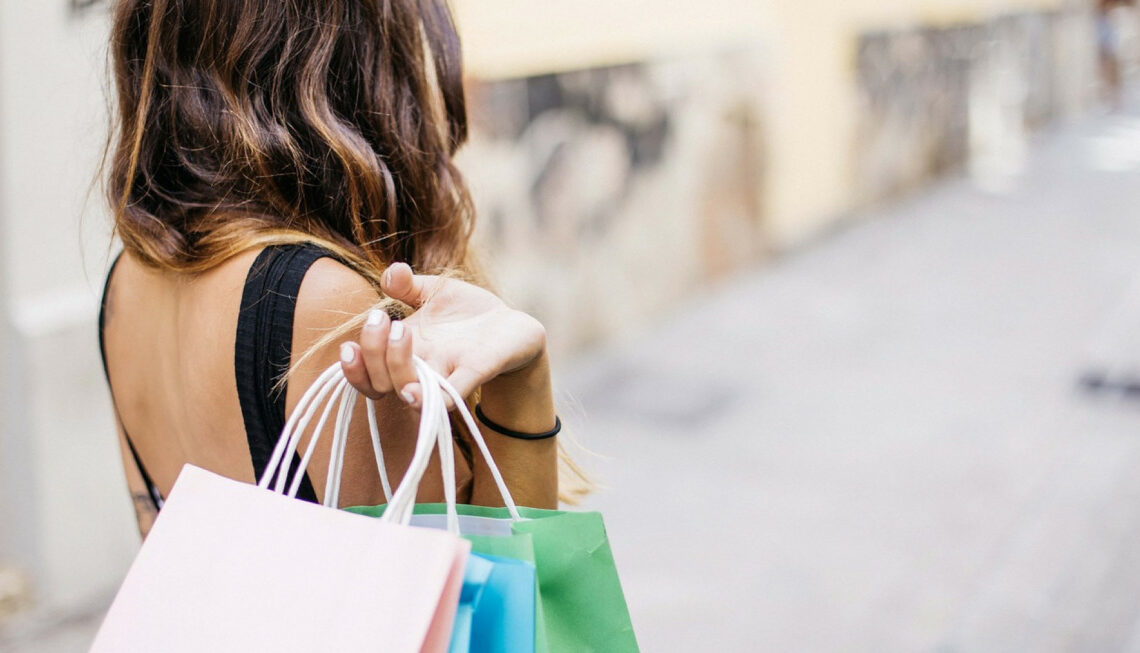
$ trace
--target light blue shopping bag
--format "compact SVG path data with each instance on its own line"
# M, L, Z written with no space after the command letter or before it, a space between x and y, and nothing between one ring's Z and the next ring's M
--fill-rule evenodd
M494 562L476 555L470 555L467 560L461 592L452 631L449 653L472 653L472 631L475 612L487 587L488 581L494 568Z
M536 602L536 567L531 563L514 559L475 553L473 556L492 561L494 566L475 611L471 637L471 653L535 653Z
M535 567L531 563L490 555L472 554L468 559L459 603L453 628L449 653L535 653L536 582Z

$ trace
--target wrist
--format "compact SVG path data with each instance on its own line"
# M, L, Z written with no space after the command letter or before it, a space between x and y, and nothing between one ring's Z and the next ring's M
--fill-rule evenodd
M488 418L513 430L530 433L547 431L554 426L555 416L549 360L544 349L533 361L518 369L498 376L483 384L480 399L482 409Z

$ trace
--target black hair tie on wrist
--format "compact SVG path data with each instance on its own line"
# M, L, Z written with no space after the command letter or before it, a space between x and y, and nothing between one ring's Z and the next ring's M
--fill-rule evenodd
M551 430L540 433L525 433L506 428L488 419L484 412L482 411L481 404L476 404L475 409L475 413L478 419L487 427L493 431L505 436L517 439L526 440L542 440L551 438L555 436L561 431L562 425L559 417L556 414L556 422L554 426Z

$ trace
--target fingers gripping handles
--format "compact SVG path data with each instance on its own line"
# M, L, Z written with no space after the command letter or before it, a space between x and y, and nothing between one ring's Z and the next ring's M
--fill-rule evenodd
M384 517L405 525L410 521L418 487L426 468L434 442L438 446L444 483L448 530L458 534L459 530L455 491L455 468L451 426L445 400L445 394L451 398L488 466L504 504L515 522L522 519L515 503L481 433L462 396L448 381L418 357L413 358L424 397L416 452L408 472L393 496Z
M410 521L418 489L434 446L438 447L443 475L449 530L458 534L454 454L451 425L445 400L445 394L451 398L488 466L501 497L513 520L522 520L517 507L481 433L462 396L447 380L418 357L412 357L423 392L423 399L416 451L409 469L391 499L384 518L405 524Z
M487 464L505 505L514 521L521 519L516 505L477 425L460 394L448 381L418 357L413 356L417 377L424 392L415 451L411 463L400 484L393 493L388 478L380 442L374 400L366 399L367 416L374 454L388 506L382 519L401 524L409 523L415 503L417 490L429 463L433 449L438 448L443 476L449 531L458 532L454 454L451 427L445 396L450 396ZM290 415L258 486L295 497L323 430L335 405L337 411L323 505L337 508L348 432L358 392L349 385L342 372L340 364L336 363L323 372L306 391ZM323 409L291 482L287 487L288 465L283 461L292 460L299 446L301 438L323 403Z

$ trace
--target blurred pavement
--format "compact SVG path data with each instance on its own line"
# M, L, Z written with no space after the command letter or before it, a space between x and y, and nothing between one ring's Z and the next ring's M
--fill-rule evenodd
M709 296L686 299L675 314L641 336L582 357L559 378L585 413L573 422L583 443L609 458L587 461L607 487L587 504L604 511L644 651L1140 651L1140 402L1078 394L1075 383L1099 327L1140 269L1140 115L1102 117L1043 134L1031 145L1027 172L1004 195L986 194L968 180L949 181L720 288ZM50 637L0 641L0 650L39 653L83 650L98 622L91 617L52 629Z
M586 446L608 457L592 464L608 489L588 502L604 512L640 639L645 651L1140 651L1140 401L1082 395L1075 385L1099 328L1140 270L1140 114L1097 117L1039 135L1030 146L1027 168L1006 194L986 193L968 179L951 181L878 213L704 297L692 298L651 331L583 358L562 380L585 412L576 429Z

